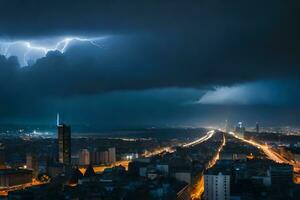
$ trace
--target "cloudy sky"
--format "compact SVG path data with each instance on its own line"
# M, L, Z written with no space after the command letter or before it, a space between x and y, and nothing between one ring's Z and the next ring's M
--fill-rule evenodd
M80 1L54 0L49 1L31 0L1 0L0 8L0 123L23 123L44 124L55 123L56 112L61 112L65 120L72 124L84 124L99 128L116 128L154 126L201 126L218 125L228 119L234 122L242 120L251 127L257 121L265 125L300 125L300 65L300 30L299 25L300 13L296 10L300 5L296 1L262 0L237 1L233 0L163 1L84 0Z

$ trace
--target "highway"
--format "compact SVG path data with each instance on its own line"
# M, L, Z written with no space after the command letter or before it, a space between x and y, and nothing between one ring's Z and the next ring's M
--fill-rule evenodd
M165 152L172 153L176 150L175 149L171 147L163 147L161 148L157 148L152 151L146 151L142 156L142 157L146 157L146 158L161 154L161 153Z
M183 147L188 147L196 145L201 143L209 139L214 135L215 131L214 130L210 130L212 131L206 132L208 133L204 136L196 140L189 143L183 145Z
M200 178L195 185L193 190L191 194L191 199L193 200L200 199L204 191L204 177L202 174ZM206 170L214 166L219 158L220 153L225 145L226 144L226 140L225 135L223 135L223 139L222 143L217 150L214 157L210 160L207 167L206 166Z
M206 169L206 170L214 166L219 158L220 157L220 153L225 145L226 145L226 140L225 135L223 135L223 139L222 143L218 149L215 155L210 161Z
M17 185L13 186L0 189L0 197L3 196L7 196L8 194L8 192L19 190L21 190L29 187L41 185L49 183L47 182L41 182L35 179L32 179L32 182L19 185Z
M251 140L244 139L244 138L233 132L229 132L229 134L240 140L256 147L260 149L266 154L268 158L278 163L284 163L292 165L294 167L294 171L299 173L300 171L300 163L296 162L292 160L289 160L285 158L272 149L272 148L265 144L266 145L263 145L255 141Z
M157 148L151 151L148 151L143 154L142 157L150 157L161 154L161 153L166 152L171 153L175 152L175 148L170 146L166 146L166 147ZM211 131L209 131L202 137L193 141L182 145L184 147L190 147L201 143L208 140L209 139L214 135L215 131L213 130Z

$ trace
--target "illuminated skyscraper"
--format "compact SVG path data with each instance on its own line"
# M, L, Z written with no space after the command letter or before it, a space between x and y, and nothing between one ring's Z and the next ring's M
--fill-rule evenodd
M62 125L59 121L59 114L58 116L57 126L58 130L58 141L59 159L59 163L70 165L71 163L71 127L67 125L63 124Z
M243 137L244 137L245 129L245 127L244 127L242 122L240 122L239 121L238 126L237 125L235 131L241 135Z

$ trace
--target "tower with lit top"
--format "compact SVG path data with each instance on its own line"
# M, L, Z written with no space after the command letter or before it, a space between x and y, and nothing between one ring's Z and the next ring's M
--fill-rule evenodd
M57 114L57 120L58 138L58 151L59 149L58 155L59 163L65 164L66 165L70 165L71 163L71 127L65 124L61 123L60 124L59 114Z

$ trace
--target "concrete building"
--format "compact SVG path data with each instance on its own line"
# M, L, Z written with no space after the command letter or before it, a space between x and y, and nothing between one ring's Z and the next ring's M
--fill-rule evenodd
M101 164L100 157L100 152L96 150L95 150L91 152L90 153L90 164L95 165L97 165Z
M37 158L35 154L31 153L27 153L26 156L26 165L27 169L29 169L33 171L34 178L35 176L36 178L39 172L39 167Z
M6 168L5 159L5 154L3 149L0 149L0 169L5 169Z
M52 163L48 165L47 168L47 174L51 177L55 177L57 176L65 173L65 165L61 163Z
M108 162L108 151L103 151L101 152L100 153L100 163L103 164L107 164Z
M116 151L115 147L111 147L113 148L109 148L108 151L108 162L111 163L115 163L116 161Z
M90 163L90 153L88 149L82 149L79 154L79 164L82 165L89 165Z
M292 165L276 163L270 166L271 182L272 186L277 186L281 188L284 187L288 186L293 184L293 167ZM282 184L283 183L285 184Z
M192 180L192 176L190 171L183 171L179 172L175 172L175 175L174 173L176 180L183 181L189 184L191 184Z
M204 199L209 200L229 200L230 198L230 175L224 174L221 173L213 170L209 171L204 174Z
M8 187L18 185L24 184L32 182L32 172L31 170L23 169L1 169L0 172L0 188Z

